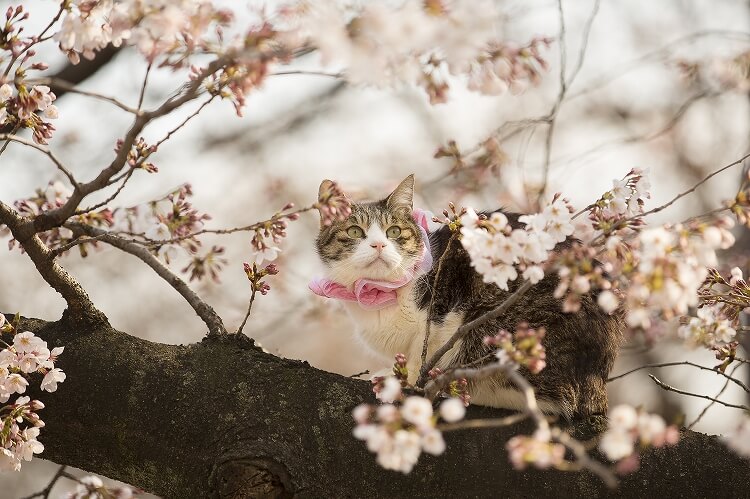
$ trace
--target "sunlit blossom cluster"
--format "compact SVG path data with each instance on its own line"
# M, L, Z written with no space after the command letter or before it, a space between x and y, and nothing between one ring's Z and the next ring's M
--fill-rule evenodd
M54 367L54 363L63 351L63 347L57 347L49 350L45 341L30 332L18 332L16 328L17 320L9 321L0 313L0 373L0 403L7 404L0 407L0 471L11 470L20 471L22 461L30 461L34 454L42 453L44 446L36 440L44 423L36 413L44 408L44 404L27 396L18 396L24 393L31 382L41 378L40 389L51 393L57 390L57 384L63 382L67 376L61 369Z
M651 186L647 171L634 168L626 176L619 180L613 179L613 188L602 195L589 209L588 218L594 230L608 234L615 230L633 226L622 223L628 219L632 219L643 212L643 207L646 199L650 198L649 190Z
M494 95L510 87L521 90L528 82L536 83L546 65L538 50L550 41L546 39L535 39L524 47L518 47L498 41L496 26L499 14L492 2L484 1L468 3L435 0L426 2L405 2L396 7L375 3L366 3L357 7L330 1L301 3L296 9L289 9L298 36L306 37L320 52L323 63L340 65L346 68L345 77L351 81L382 86L403 83L417 84L424 88L433 103L445 101L449 87L449 75L467 75L471 89Z
M705 306L697 309L697 317L690 318L688 323L683 325L678 328L678 334L689 346L694 347L700 346L709 348L723 345L732 342L736 335L736 330L731 326L731 322L727 318L722 318L720 308L715 306Z
M618 461L618 469L622 472L632 471L638 467L638 456L634 453L637 446L644 448L649 446L654 447L659 447L676 444L679 439L679 432L676 426L667 424L659 415L650 414L641 409L637 409L625 404L614 407L609 414L609 425L607 430L602 436L599 443L599 448L610 461Z
M567 312L576 312L581 308L581 297L594 290L598 291L597 302L608 313L614 313L620 305L620 299L613 289L607 273L611 273L614 267L609 261L601 262L602 244L614 260L621 261L631 257L627 246L622 245L622 235L630 235L643 224L638 215L643 214L643 206L646 199L650 197L647 172L639 169L632 169L624 178L613 180L613 187L587 208L587 218L575 224L575 237L581 241L561 249L553 256L551 264L558 269L559 284L554 293L556 298L563 298L563 310Z
M19 84L15 90L10 84L5 83L0 86L0 126L6 125L14 129L29 128L32 132L32 138L38 144L47 144L55 128L52 124L47 122L43 119L56 119L58 115L58 108L51 103L57 98L49 87L44 85L36 85L29 88L23 84Z
M35 217L45 212L62 207L73 192L62 181L50 181L44 189L37 189L33 196L15 201L14 205L18 212L29 217ZM108 207L72 216L70 221L81 223L95 227L110 227L113 222L113 215ZM53 250L75 239L73 231L66 227L61 226L38 234L41 240ZM80 245L79 249L82 256L87 256L87 251L85 245ZM15 239L9 239L9 249L13 249L16 245ZM96 247L97 241L91 241L87 243Z
M716 250L729 248L734 242L734 238L726 226L719 222L713 225L692 223L650 228L642 231L630 244L633 251L633 260L630 265L614 261L621 280L626 291L627 322L630 327L647 330L651 327L652 319L657 314L667 319L687 314L689 307L698 305L698 292L708 274L707 268L717 265Z
M446 447L442 434L436 426L439 414L434 414L432 404L428 399L418 396L408 396L399 407L390 403L383 404L376 407L366 404L361 404L354 409L353 416L357 424L353 431L355 438L365 441L369 451L377 454L377 462L384 468L409 473L417 462L422 452L437 455L442 454ZM443 402L440 407L439 416L448 423L459 421L464 417L465 411L463 402L458 399L452 398Z
M216 9L211 0L126 0L122 1L108 0L75 0L69 3L59 31L54 36L60 47L74 63L78 62L81 55L91 60L96 52L111 44L117 47L124 42L134 45L150 61L163 54L184 53L209 44L204 38L208 29L214 21L224 24L232 18L229 12Z
M558 467L564 462L565 448L562 444L556 443L551 441L549 430L540 428L536 430L532 436L518 435L513 437L507 442L506 447L510 461L514 469L521 470L525 469L530 465L540 469L546 469L552 467Z
M494 283L502 289L508 290L508 282L516 279L520 269L524 278L535 284L545 276L541 264L546 261L557 244L564 241L574 230L571 220L572 209L565 199L556 195L554 200L539 213L519 217L519 221L526 224L525 229L512 229L506 216L499 212L480 217L474 210L468 209L461 219L461 241L470 256L473 267L482 275L485 282Z
M218 282L218 273L227 262L222 256L225 248L215 245L200 254L201 241L194 235L203 228L206 221L211 219L210 215L201 212L190 202L193 192L190 184L185 184L161 198L142 205L116 209L113 213L112 233L125 235L146 246L158 257L168 263L178 257L178 249L182 249L188 254L188 261L182 272L189 273L191 280L209 277ZM143 158L147 157L150 147L144 146L145 150Z

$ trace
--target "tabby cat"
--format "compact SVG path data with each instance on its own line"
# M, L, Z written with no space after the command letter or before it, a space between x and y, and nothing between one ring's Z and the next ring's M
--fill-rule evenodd
M357 338L386 365L392 365L395 354L402 353L407 357L411 383L418 377L427 322L431 320L428 356L445 343L458 327L495 308L520 285L522 278L510 284L509 292L488 283L472 268L468 254L457 239L450 242L450 230L445 226L427 235L413 215L414 176L410 175L388 196L381 201L353 204L351 215L345 220L322 225L315 245L327 272L325 283L310 285L317 294L341 299L355 324ZM443 356L438 366L442 369L475 361L492 352L482 339L504 329L513 332L518 324L525 321L533 328L544 327L547 333L543 340L547 355L547 365L538 375L523 372L536 389L541 408L546 412L559 414L568 419L606 413L607 406L606 380L613 364L622 335L623 324L620 316L605 314L591 295L582 297L580 310L575 313L562 313L562 300L552 297L559 279L553 274L547 276L528 291L502 316L475 329ZM522 410L525 400L503 376L471 383L469 389L474 404ZM355 295L372 282L389 285L390 299L382 303L358 302ZM522 227L517 215L505 213L514 229ZM445 252L440 279L435 283L436 264ZM434 294L434 304L431 316L427 314ZM321 185L322 192L331 184L326 180ZM425 248L431 248L431 255L424 255Z

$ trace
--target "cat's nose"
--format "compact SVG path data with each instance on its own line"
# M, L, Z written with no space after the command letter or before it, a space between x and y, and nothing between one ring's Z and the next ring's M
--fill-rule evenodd
M386 245L386 243L384 242L375 242L371 244L371 247L375 249L380 253Z

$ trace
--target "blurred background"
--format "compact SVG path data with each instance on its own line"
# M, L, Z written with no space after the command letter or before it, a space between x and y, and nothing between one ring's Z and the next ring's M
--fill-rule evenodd
M453 81L448 103L431 105L423 91L416 88L381 89L351 85L330 76L290 74L269 77L262 88L249 95L243 118L237 118L229 102L214 103L159 149L153 160L160 170L157 175L137 174L111 207L137 205L163 196L186 181L192 185L194 206L212 216L206 228L233 228L266 219L290 201L301 207L314 203L321 179L336 179L355 199L383 197L409 173L416 173L417 206L439 213L450 202L488 210L502 205L522 212L531 208L524 186L538 186L542 179L548 123L533 121L548 114L558 97L561 54L557 38L560 30L557 2L537 0L497 1L504 16L496 28L502 39L524 44L537 34L557 39L543 53L551 66L538 86L492 98L468 91L461 81ZM748 65L736 58L750 49L750 2L737 0L610 1L564 0L566 73L569 78L578 64L594 8L584 60L559 109L550 151L549 192L562 192L582 209L634 167L651 169L652 197L646 209L663 203L716 169L741 157L750 150ZM275 355L306 360L316 367L346 375L382 368L354 341L350 321L335 302L318 298L308 291L307 282L322 271L312 244L318 230L318 214L308 212L290 226L277 263L281 273L269 279L272 291L256 300L245 332ZM206 331L203 324L179 295L140 261L107 247L82 258L75 250L60 261L79 280L115 328L152 341L178 344L199 341ZM56 101L61 113L51 148L82 179L91 179L112 156L114 144L130 124L130 116L108 103L68 93ZM26 256L11 250L0 243L0 310L51 320L59 319L65 302L43 282ZM244 316L250 291L241 263L252 260L249 234L202 238L205 249L216 243L227 248L220 282L190 283L234 331ZM609 384L611 405L626 401L673 420L683 413L689 423L706 407L705 401L664 392L649 380L645 370ZM29 196L52 180L62 180L44 155L12 143L0 162L0 199L7 203ZM80 86L135 104L146 68L142 58L131 49L123 49L86 79ZM654 223L679 220L719 207L722 200L734 197L743 172L739 167L723 174L650 220ZM624 346L613 375L647 363L688 360L711 366L717 362L707 350L687 351L678 340L667 339L652 349L635 340ZM18 497L43 487L57 466L36 458L16 474L0 474L0 497ZM715 397L724 385L724 378L685 366L649 370L667 384ZM432 156L452 139L463 152L473 149L495 131L499 146L490 168L469 165L455 172L452 160ZM180 86L185 75L166 70L152 72L146 99L147 107L159 104ZM713 434L732 427L741 412L714 405L693 429ZM154 123L143 134L148 143L157 140L196 109L194 105ZM736 248L723 254L723 265L747 267L748 237L738 227ZM30 6L29 30L45 25L57 9L56 1L39 1ZM724 401L747 404L746 394L733 384L721 394ZM321 70L316 54L298 59L289 69ZM67 65L63 55L49 47L50 74ZM259 2L241 2L249 13ZM746 367L734 375L748 382ZM171 266L178 272L186 263L179 259ZM231 6L240 16L244 8L236 1Z

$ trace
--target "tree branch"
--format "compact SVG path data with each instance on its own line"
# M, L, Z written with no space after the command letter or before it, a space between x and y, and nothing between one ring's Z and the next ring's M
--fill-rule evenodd
M80 187L74 176L70 171L49 149L49 148L35 143L27 139L11 134L0 133L0 140L5 140L19 143L37 150L48 156L55 165L68 179L74 188Z
M717 369L704 366L688 361L674 361L676 362L656 363L643 365L620 374L609 378L606 382L611 382L622 378L640 370L650 368L667 367L685 365L694 367L715 373L725 377L727 381L731 381L738 385L746 392L750 393L750 388L739 380Z
M504 444L510 437L533 426L527 422L511 427L446 432L447 451L439 457L423 456L409 476L382 470L362 442L353 439L351 410L360 402L373 402L371 383L321 371L302 362L278 358L263 352L243 335L213 336L193 345L166 345L145 341L105 327L81 335L73 322L48 323L36 320L24 320L21 328L36 332L52 346L67 346L58 363L69 376L56 393L45 394L43 415L46 425L41 436L45 459L109 476L169 499L191 497L368 497L481 497L497 493L520 497L643 497L661 493L678 483L697 496L714 496L716 489L731 497L743 497L750 472L744 460L728 450L717 438L686 431L678 445L644 452L639 471L623 477L619 488L610 492L594 474L544 470L514 471L504 456ZM514 415L506 411L470 406L467 420L502 418ZM576 431L589 432L591 427L581 422ZM346 463L347 473L342 476L340 463ZM556 437L564 442L566 433Z
M96 308L81 285L57 263L49 249L30 228L30 223L15 211L0 200L0 223L5 224L32 261L42 278L65 299L67 306L64 316L69 315L83 322L88 322L94 325L101 324L108 324L106 316Z
M203 301L195 292L191 290L187 283L159 261L148 249L143 246L123 239L106 231L83 224L77 223L67 223L66 227L80 234L84 234L111 245L140 259L150 267L183 297L207 326L211 334L228 334L221 318L212 307Z
M684 391L673 387L661 381L652 374L647 375L660 387L667 391L669 391L684 395L698 398L702 398L708 400L718 403L727 407L745 410L749 412L750 408L743 405L737 405L725 402L722 401L716 398L705 395Z

